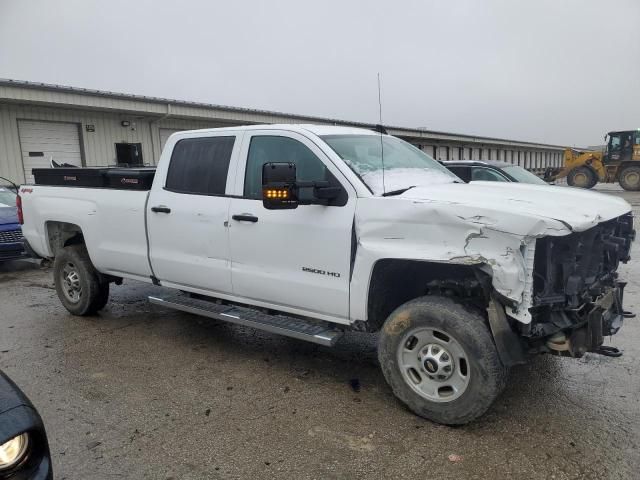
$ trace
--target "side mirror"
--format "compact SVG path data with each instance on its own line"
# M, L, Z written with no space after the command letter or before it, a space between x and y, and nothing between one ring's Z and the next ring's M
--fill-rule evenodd
M339 197L342 192L342 188L333 186L316 186L314 189L314 197L322 201L328 201L333 200Z
M296 166L292 163L264 163L262 171L262 180L263 206L267 209L296 209L299 203L297 195L296 180Z

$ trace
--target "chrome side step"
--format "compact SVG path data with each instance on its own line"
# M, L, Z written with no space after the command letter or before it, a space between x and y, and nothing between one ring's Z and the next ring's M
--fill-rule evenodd
M223 305L206 300L189 297L183 294L166 296L149 296L148 298L151 303L194 314L225 321L266 331L327 346L333 346L342 335L342 331L334 330L324 322L318 322L281 315L272 315L248 308L231 305Z

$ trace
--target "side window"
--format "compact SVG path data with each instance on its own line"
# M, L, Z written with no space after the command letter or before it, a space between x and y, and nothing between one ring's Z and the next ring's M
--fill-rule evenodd
M620 135L612 135L610 138L610 149L613 151L619 150L621 146L621 140Z
M172 153L165 186L169 190L180 193L211 195L224 195L227 181L227 176L235 137L206 137L180 140L176 144Z
M497 181L504 182L508 180L499 173L484 167L474 167L472 171L472 181Z
M310 149L300 142L291 138L279 136L253 136L251 141L248 154L244 187L244 194L245 198L262 200L262 172L263 164L273 162L287 162L296 164L297 181L328 181L333 185L338 183L322 162ZM311 200L313 195L311 188L300 189L300 200Z
M447 168L462 180L467 183L471 180L470 175L470 167L466 166L452 166Z

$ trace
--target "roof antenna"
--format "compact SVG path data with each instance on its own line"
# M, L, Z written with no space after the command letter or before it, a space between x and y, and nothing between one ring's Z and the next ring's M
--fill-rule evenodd
M385 128L383 126L382 112L381 93L381 83L380 74L378 71L377 78L378 91L379 111L379 125L376 126L376 131L380 132L381 155L382 171L382 176L383 196L386 192L385 178L384 155L383 134L387 133Z

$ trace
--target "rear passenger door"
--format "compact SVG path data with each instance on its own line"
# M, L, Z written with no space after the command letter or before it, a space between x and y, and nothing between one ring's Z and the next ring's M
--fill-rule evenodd
M147 206L147 213L151 264L154 274L163 285L211 294L220 293L231 294L231 279L228 228L227 227L230 199L227 195L228 178L233 178L236 157L240 142L234 133L220 132L215 135L180 139L175 143L166 172L157 171L157 175L166 175L164 183L161 187L154 185Z

